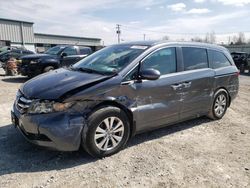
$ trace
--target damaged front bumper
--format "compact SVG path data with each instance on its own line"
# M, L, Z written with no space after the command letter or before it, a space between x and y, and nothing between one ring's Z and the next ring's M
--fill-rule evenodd
M37 145L61 151L74 151L79 149L81 142L81 136L82 130L85 124L84 118L82 114L74 114L70 112L60 112L45 114L21 114L14 104L11 114L11 118L13 123L20 131L25 138L30 142Z

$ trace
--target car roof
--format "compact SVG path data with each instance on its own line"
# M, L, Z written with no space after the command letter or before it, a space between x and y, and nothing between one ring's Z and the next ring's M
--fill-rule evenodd
M220 50L224 50L227 49L223 47L215 44L206 43L198 42L178 42L174 41L154 40L151 40L147 41L140 41L130 42L118 44L119 45L143 45L148 46L165 45L178 45L189 46L196 47L211 48Z

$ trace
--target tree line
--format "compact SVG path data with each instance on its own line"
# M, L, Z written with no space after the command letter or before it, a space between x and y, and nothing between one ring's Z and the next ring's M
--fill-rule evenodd
M250 39L246 39L245 34L244 32L239 32L238 34L232 35L231 35L227 37L228 41L227 43L230 45L239 45L250 44ZM207 33L206 33L205 37L195 36L190 39L191 41L196 42L214 43L216 43L216 36L215 32L209 32ZM170 40L170 38L169 36L165 36L164 35L163 40ZM183 41L184 41L184 39L180 39Z

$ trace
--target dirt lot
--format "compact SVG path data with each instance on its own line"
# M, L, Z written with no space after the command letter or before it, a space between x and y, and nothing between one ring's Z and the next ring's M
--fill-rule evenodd
M186 122L144 134L138 135L130 141L127 148L115 155L101 160L97 160L92 158L83 151L66 153L45 150L32 145L25 140L11 124L10 119L10 111L17 89L26 79L23 77L8 77L0 76L0 187L80 187L250 187L250 76L244 75L240 77L240 91L238 96L223 119L219 121L212 121L206 118L202 118Z

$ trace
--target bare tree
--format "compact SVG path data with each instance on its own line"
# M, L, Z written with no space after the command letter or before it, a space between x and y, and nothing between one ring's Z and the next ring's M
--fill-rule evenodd
M163 37L162 40L167 40L168 41L170 39L169 36L168 37L167 35Z
M207 33L205 37L204 42L209 43L215 43L216 41L216 35L214 31L210 32L212 33Z
M239 45L242 44L246 44L246 40L245 35L243 32L239 32L238 35L239 36L234 36L234 43Z
M194 42L203 42L202 38L201 38L197 36L193 37L195 38L191 38L191 41Z
M210 33L210 41L211 43L215 43L216 41L216 35L214 31Z

